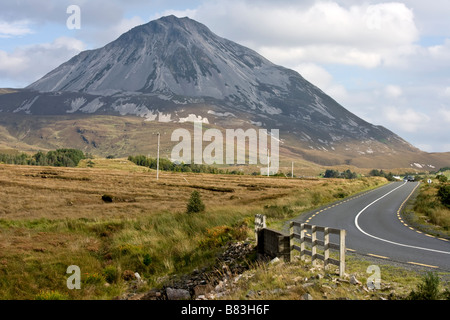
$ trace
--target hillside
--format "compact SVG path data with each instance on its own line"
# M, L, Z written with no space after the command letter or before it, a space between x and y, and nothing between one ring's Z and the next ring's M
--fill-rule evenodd
M161 132L161 157L170 158L172 150L179 141L171 141L171 135L174 130L184 128L192 132L193 128L192 123L174 123L150 122L135 116L91 115L41 116L3 113L0 119L0 149L13 149L19 151L32 153L41 150L54 150L60 148L75 148L102 157L113 156L118 158L141 154L156 157L157 145L157 132ZM428 171L434 171L442 167L448 166L449 153L439 153L433 154L422 152L412 152L388 150L378 155L364 152L360 144L356 142L347 144L328 151L311 149L302 146L295 135L280 133L281 137L280 152L280 169L284 172L290 172L292 162L294 162L295 175L314 176L325 170L323 166L340 166L363 172L369 168L400 169L402 173L409 170ZM257 170L262 165L244 165L243 168L250 173ZM223 128L217 125L203 124L203 129L216 128L225 132ZM360 151L356 157L352 151L346 150L349 145ZM243 128L259 128L251 125Z

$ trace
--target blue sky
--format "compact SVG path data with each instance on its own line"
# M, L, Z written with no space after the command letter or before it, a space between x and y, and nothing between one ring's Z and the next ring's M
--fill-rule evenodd
M295 70L335 99L347 109L369 122L386 127L422 150L432 152L450 151L450 18L450 0L425 1L421 0L376 1L336 0L323 1L213 0L204 1L176 0L163 1L125 0L33 0L10 1L0 0L0 87L25 87L81 51L101 47L135 26L172 13L180 17L187 16L204 24L218 35L252 48L273 62ZM70 15L66 12L69 5L79 5L81 12L81 29L69 30L65 24Z

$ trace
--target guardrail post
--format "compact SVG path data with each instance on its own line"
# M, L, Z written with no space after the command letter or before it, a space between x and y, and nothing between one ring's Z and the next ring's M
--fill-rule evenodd
M345 256L346 248L345 243L346 231L344 230L340 230L340 237L339 256L339 263L340 261L339 270L339 275L340 277L344 276L345 270Z
M267 229L265 216L259 214L255 216L255 230L257 243L261 242L261 249L258 245L258 253L266 253L265 245L268 244L267 253L272 254L281 255L285 261L293 262L294 249L300 251L300 260L305 261L305 255L311 256L311 264L316 267L318 259L324 261L324 269L331 264L339 267L339 275L341 278L345 274L346 232L345 230L299 223L292 221L289 222L289 235L271 229ZM339 261L330 257L330 250L335 250L339 251ZM339 235L339 244L330 242L330 234L334 234ZM317 239L317 232L324 232L324 237L323 241ZM306 250L306 242L311 242L311 251ZM318 246L323 247L324 254L318 254ZM300 240L300 246L296 245L295 239ZM311 229L311 237L305 231ZM294 230L300 226L299 233ZM267 239L263 239L267 236Z
M300 229L300 258L302 261L305 260L304 253L305 255L305 237L304 233L305 229L305 225L306 224L302 223Z
M311 258L311 259L313 267L314 266L316 266L317 252L317 244L316 239L317 241L317 234L316 227L317 226L313 225L311 230L312 238Z
M258 235L259 231L265 228L266 228L266 216L264 215L258 214L256 215L255 216L255 233L256 245L258 245Z
M325 270L328 264L329 254L329 229L330 228L326 227L324 229L324 268Z
M294 222L292 221L290 221L289 230L289 261L291 262L293 261L294 247Z

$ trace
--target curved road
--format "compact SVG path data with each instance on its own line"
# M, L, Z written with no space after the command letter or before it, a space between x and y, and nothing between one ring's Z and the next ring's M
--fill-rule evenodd
M394 182L374 190L366 192L308 213L292 220L303 223L346 230L346 242L347 250L384 259L413 264L442 270L450 271L450 241L430 236L408 226L401 218L400 211L406 201L419 186L419 182ZM338 242L335 238L331 237L331 242Z

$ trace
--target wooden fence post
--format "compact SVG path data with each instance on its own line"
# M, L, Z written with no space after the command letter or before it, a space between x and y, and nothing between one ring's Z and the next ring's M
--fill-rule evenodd
M344 230L340 230L340 236L339 255L339 263L340 261L339 269L339 273L340 277L343 277L345 272L345 254L346 250L345 243L346 231Z
M258 245L258 232L263 229L266 228L266 216L264 215L259 214L255 215L255 233L256 245Z
M293 228L300 227L299 231L295 231L291 240L297 240L301 243L299 246L293 241L292 246L294 250L300 251L300 258L303 262L305 259L305 255L311 256L311 263L316 267L318 259L324 261L324 269L331 264L339 267L339 274L342 278L345 272L345 257L346 249L345 242L346 230L311 225L303 223L294 222L292 227L292 222L290 222L290 235L293 231ZM339 243L332 243L330 240L330 234L335 234L339 236ZM336 250L339 254L339 261L330 256L330 250ZM323 232L324 236L323 241L318 239L317 232ZM318 253L318 246L323 249L324 253L323 255ZM307 249L306 244L311 242L311 250ZM311 229L311 236L305 232Z
M305 255L305 237L304 233L305 229L305 224L303 223L301 224L300 233L300 258L302 261L305 260L304 253Z
M328 264L329 254L329 231L328 227L325 227L324 230L324 268L325 270Z
M290 221L289 230L290 228L289 235L289 254L290 256L289 261L291 262L293 261L294 245L294 222L292 221Z
M311 254L312 264L314 266L316 266L317 252L317 244L316 239L317 241L317 234L316 227L317 226L313 225L311 230L312 238L311 236L312 242Z

